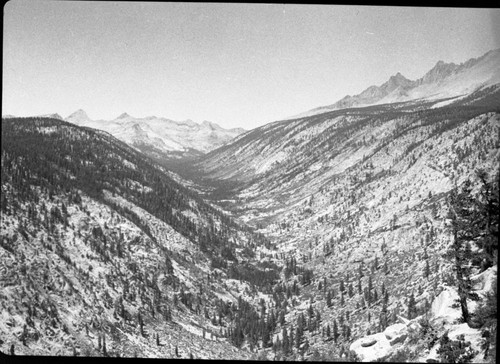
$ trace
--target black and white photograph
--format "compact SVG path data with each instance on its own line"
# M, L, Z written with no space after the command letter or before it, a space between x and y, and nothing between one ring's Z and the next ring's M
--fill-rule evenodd
M340 4L122 1L11 0L3 6L0 246L0 360L103 360L196 359L201 360L450 363L496 363L500 153L500 9L484 7Z

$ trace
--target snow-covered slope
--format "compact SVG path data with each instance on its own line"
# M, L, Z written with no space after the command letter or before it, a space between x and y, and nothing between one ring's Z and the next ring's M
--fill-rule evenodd
M292 119L310 116L334 110L372 105L407 101L411 100L426 101L444 98L453 98L465 96L479 89L491 86L500 83L500 49L488 52L479 58L471 59L461 64L447 63L440 61L420 79L413 81L407 79L398 72L382 85L378 86L371 86L356 96L347 96L331 105L316 108L289 118Z
M221 313L221 304L235 304L241 295L250 303L258 299L242 293L256 288L243 279L234 285L227 267L236 261L250 258L241 253L245 246L257 238L244 225L230 218L169 178L167 172L150 159L105 132L81 127L53 118L37 118L2 119L0 255L0 351L18 355L113 356L173 358L245 359L252 355L246 348L236 349L230 342L227 328L232 320L229 312ZM80 121L86 117L80 112Z
M437 338L441 337L446 333L451 340L461 340L464 344L468 342L470 346L463 353L471 355L470 362L477 363L484 363L488 362L484 357L483 337L480 329L472 328L465 323L460 323L461 312L456 303L458 296L456 288L445 285L439 287L440 292L431 304L430 311L411 320L400 317L399 322L387 327L383 332L365 336L353 341L349 348L360 361L387 361L392 358L409 359L412 355L415 362L440 362L438 351L441 345ZM482 297L491 293L491 285L496 283L497 269L496 265L475 276L474 279L481 287L474 292ZM421 322L425 322L428 327L423 327ZM470 301L471 307L475 307L474 302Z
M207 121L198 124L190 120L182 121L175 121L165 118L152 116L143 118L136 118L124 113L112 120L91 120L83 110L79 110L68 116L65 120L80 126L84 126L106 131L121 140L140 149L161 152L168 154L174 152L183 154L191 152L195 154L204 153L217 148L245 131L239 128L231 129L224 129L214 123Z
M297 316L311 305L314 311L318 310L322 327L305 334L310 354L330 352L334 358L347 355L353 341L368 334L385 331L379 329L383 291L389 296L387 305L388 327L398 322L398 315L406 316L408 297L414 293L419 312L427 312L438 294L438 285L451 285L453 273L450 261L443 254L448 248L452 239L447 222L447 197L454 186L459 186L468 178L474 179L475 171L482 169L494 175L500 160L500 87L489 87L443 106L444 100L440 99L425 104L405 103L339 110L294 120L279 121L253 130L237 138L231 143L202 157L196 167L214 188L212 198L217 199L225 190L224 199L218 201L224 208L259 228L260 232L277 242L283 265L293 257L305 268L315 272L311 284L305 284L285 320L296 328ZM333 326L337 322L340 331L344 330L335 344L321 331ZM369 304L365 292L371 282L379 297ZM381 357L389 352L391 345L380 341ZM302 279L300 273L285 280L291 284ZM331 306L327 304L327 294L333 295ZM430 272L425 277L426 263Z

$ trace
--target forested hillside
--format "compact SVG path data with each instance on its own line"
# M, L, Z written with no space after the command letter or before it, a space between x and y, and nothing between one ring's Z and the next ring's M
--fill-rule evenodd
M165 171L146 157L104 132L75 126L57 119L37 118L2 119L1 270L1 322L0 326L2 351L24 354L186 357L245 357L245 352L236 355L228 342L228 324L232 321L226 306L246 291L246 299L259 301L258 292L269 287L275 274L273 266L252 264L249 272L238 267L241 261L254 262L256 247L271 247L265 238L227 216L169 178Z
M451 194L470 179L472 200L482 188L497 189L500 156L498 88L493 87L471 95L457 102L441 107L442 101L424 104L406 103L340 110L294 120L281 121L253 130L230 144L206 155L198 164L200 173L212 187L209 196L242 219L259 228L262 233L279 244L275 262L287 267L297 261L307 274L282 275L284 285L298 285L300 294L286 302L294 302L285 317L285 331L276 334L274 340L278 346L289 340L290 329L296 337L297 327L308 327L298 344L297 351L278 350L279 356L291 358L309 354L315 357L337 357L349 355L349 350L360 356L355 341L390 327L418 321L423 317L438 317L440 312L431 310L434 302L447 302L438 296L456 294L455 262L447 252L453 241L449 215ZM406 330L400 343L365 357L374 359L395 358L400 350L407 349L405 360L437 360L435 343L425 350L412 345L404 345ZM470 275L475 277L475 287L489 286L496 273L496 247L482 266L476 259ZM489 231L491 238L498 244L498 233ZM473 248L476 239L469 237L469 243ZM488 293L478 290L479 297Z

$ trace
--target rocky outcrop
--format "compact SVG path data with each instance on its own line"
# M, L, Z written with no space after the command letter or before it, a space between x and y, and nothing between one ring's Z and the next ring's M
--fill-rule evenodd
M361 361L385 361L398 355L398 353L410 350L418 355L417 362L436 363L441 361L437 350L439 346L439 339L446 331L451 340L461 340L470 344L475 359L480 359L482 354L482 339L480 330L471 327L466 323L461 323L457 321L461 316L460 310L454 304L459 295L453 287L442 286L443 290L436 296L431 305L429 316L429 325L434 328L435 337L430 346L419 346L415 341L415 335L420 335L422 327L421 321L423 315L411 320L398 316L400 322L387 327L383 332L370 335L361 338L353 342L350 347L350 351ZM472 277L476 288L476 292L481 295L490 289L496 277L497 265L483 272ZM472 312L475 306L471 304Z
M353 342L350 347L350 351L354 352L361 361L384 361L397 351L397 349L406 339L408 335L407 325L402 323L397 323L386 328L383 332L370 335L359 339Z
M383 332L385 336L389 342L391 346L394 346L395 344L404 342L407 337L408 337L407 330L407 325L399 323L390 326L386 328L387 329Z

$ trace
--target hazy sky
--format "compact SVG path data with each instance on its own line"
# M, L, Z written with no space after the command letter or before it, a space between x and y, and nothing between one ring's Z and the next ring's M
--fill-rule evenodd
M2 114L25 116L57 112L65 117L77 109L83 108L92 119L112 119L125 112L137 117L162 116L175 120L214 121L225 127L243 127L248 129L320 106L333 103L348 94L358 94L370 85L379 85L398 72L412 80L419 78L439 61L460 63L500 47L500 9L382 7L325 5L108 2L13 0L4 6L3 81Z

